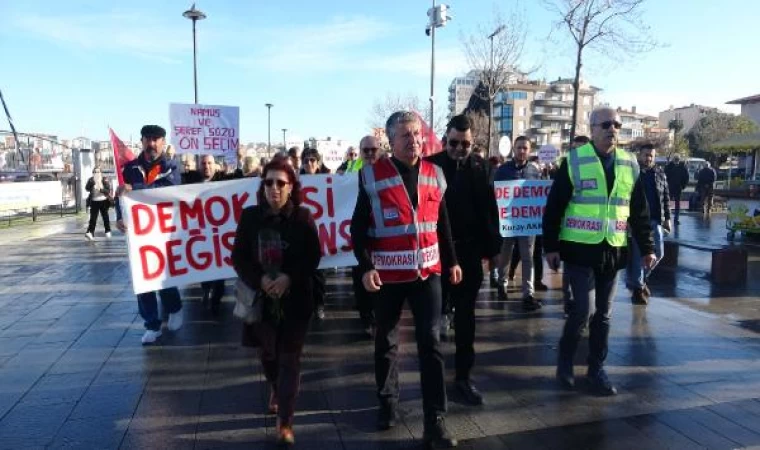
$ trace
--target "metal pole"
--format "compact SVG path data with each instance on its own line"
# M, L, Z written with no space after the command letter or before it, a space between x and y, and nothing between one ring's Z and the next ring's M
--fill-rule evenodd
M493 147L493 130L494 108L494 95L491 94L493 88L489 87L489 109L489 119L488 142L489 156L494 156ZM493 39L496 34L492 34L489 36L490 44L490 69L491 73L490 76L492 81L495 80L494 67L494 62Z
M268 154L271 158L271 109L273 105L274 104L268 103L264 105L267 107L268 111L268 146L267 148Z
M430 90L430 109L429 126L434 130L434 86L435 64L435 36L436 22L435 18L436 0L432 0L432 5L433 13L431 27L431 67Z
M194 103L198 105L198 97L197 74L197 60L196 25L197 19L192 19L193 43L193 58L194 80Z
M283 148L286 152L287 150L286 137L286 133L287 129L285 128L282 129L283 135Z

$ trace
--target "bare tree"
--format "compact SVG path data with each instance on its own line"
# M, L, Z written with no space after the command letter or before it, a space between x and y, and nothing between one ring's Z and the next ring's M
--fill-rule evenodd
M397 111L404 110L417 112L427 121L430 115L430 106L425 104L415 95L410 93L405 95L395 93L387 93L383 99L376 99L373 104L368 121L369 126L373 128L384 128L387 120L390 115ZM437 135L441 135L445 130L446 122L446 111L439 111L434 118L435 123L430 125L435 131Z
M472 126L471 130L474 143L484 148L487 148L488 143L492 141L498 141L498 133L495 132L491 126L491 122L488 115L483 111L474 111L466 113L472 122Z
M478 73L484 89L476 92L489 102L488 129L493 131L493 105L496 95L500 92L506 92L510 83L514 82L519 70L527 34L527 27L525 17L522 11L515 9L506 17L495 7L489 23L479 25L471 34L462 34L461 39L466 57L470 68ZM493 139L487 140L488 155L492 154ZM532 69L527 72L536 70Z
M642 19L642 7L647 0L542 0L545 6L560 18L555 24L555 29L566 29L574 40L576 51L572 123L570 140L575 137L578 110L581 72L584 51L588 48L596 50L604 55L609 56L621 53L629 55L637 54L653 50L660 45L650 35L650 28Z

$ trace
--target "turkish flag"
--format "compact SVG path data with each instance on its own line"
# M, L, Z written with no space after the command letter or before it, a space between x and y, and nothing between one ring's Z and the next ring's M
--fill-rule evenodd
M119 139L111 128L109 128L110 139L114 154L114 161L115 169L118 179L120 185L124 184L122 170L125 163L135 159L135 156L131 150Z
M422 156L425 157L442 151L442 147L441 140L436 135L435 131L430 127L419 113L415 111L416 114L421 124L421 130L424 141L422 147Z

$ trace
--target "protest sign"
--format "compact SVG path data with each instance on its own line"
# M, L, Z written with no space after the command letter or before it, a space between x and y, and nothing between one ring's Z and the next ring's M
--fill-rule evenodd
M258 177L237 180L134 191L124 196L121 202L124 221L127 227L129 257L134 293L140 293L206 281L236 277L231 259L237 223L244 208L257 204L256 195L260 182ZM311 210L317 226L323 255L320 267L346 267L355 265L349 227L357 196L358 184L356 173L341 176L327 175L301 175L303 205Z
M515 180L513 181L498 181L494 183L494 190L497 201L500 231L502 237L529 236L542 234L542 221L548 196L553 182L542 180Z
M174 104L170 104L171 142L175 147L177 154L210 154L216 156L224 156L227 161L234 160L239 143L239 108L231 106L199 105L195 104Z
M338 140L321 140L317 142L317 150L321 156L323 164L332 171L337 170L345 160L345 157L347 152L348 146L344 145L344 141Z
M540 162L544 164L555 162L559 158L560 154L560 150L555 147L551 145L544 145L539 148L538 153L538 157Z

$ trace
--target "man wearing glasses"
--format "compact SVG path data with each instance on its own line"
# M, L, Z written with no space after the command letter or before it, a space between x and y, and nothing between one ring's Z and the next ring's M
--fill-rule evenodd
M337 174L343 174L347 172L347 167L359 158L359 155L355 147L350 146L346 152L345 161L340 165L336 171Z
M357 265L352 268L352 283L356 301L356 307L359 313L366 332L369 337L374 339L375 333L375 320L373 306L378 293L366 291L362 283L362 277L363 273ZM381 155L381 148L379 140L375 136L367 135L361 139L359 147L360 149L360 157L354 159L348 163L345 173L358 173L362 167L374 164Z
M455 364L456 369L455 386L466 402L472 405L483 405L483 398L472 382L470 377L475 357L474 343L475 333L475 304L483 279L482 258L489 259L497 254L501 240L499 233L496 199L490 181L491 164L473 152L472 121L465 114L452 117L447 126L445 151L429 157L429 161L441 167L445 176L447 187L444 199L448 210L457 259L462 268L463 276L462 284L453 285L444 277L441 281L442 286L443 308L442 314L445 318L453 306L454 313L456 353Z
M627 264L627 241L629 232L639 246L643 266L650 269L656 260L646 196L639 178L639 166L635 157L626 151L616 147L621 121L615 110L605 107L594 110L591 115L592 141L570 151L558 171L548 199L543 221L544 242L547 264L555 271L563 261L574 299L574 305L565 324L559 347L557 378L561 386L567 389L574 389L573 360L582 331L589 318L590 304L594 301L595 311L589 327L589 351L587 376L592 392L598 395L615 395L617 391L608 378L603 366L607 355L612 302L614 298L618 274Z

